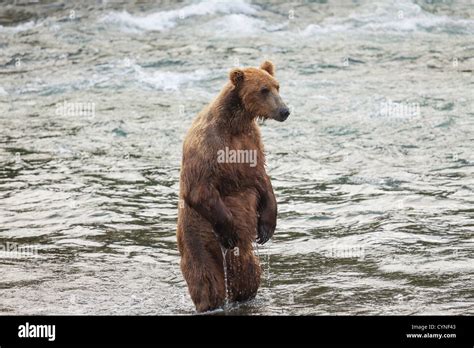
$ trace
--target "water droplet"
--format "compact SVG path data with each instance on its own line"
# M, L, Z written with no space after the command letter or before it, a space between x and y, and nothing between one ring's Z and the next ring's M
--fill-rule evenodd
M221 245L221 250L223 258L223 267L224 273L225 291L225 297L224 308L228 305L229 301L228 291L228 285L227 266L227 261L226 259L227 249L226 249L222 246Z

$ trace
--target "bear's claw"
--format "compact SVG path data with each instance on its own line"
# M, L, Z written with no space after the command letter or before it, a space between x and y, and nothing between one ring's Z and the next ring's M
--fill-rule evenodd
M225 248L228 249L232 249L236 247L237 245L237 239L230 236L225 237L219 236L219 240L221 245Z
M216 225L214 229L215 229L216 234L219 241L222 246L227 249L232 249L237 246L237 236L235 232L233 230L233 226L229 224L230 225L224 226L220 225Z
M272 236L274 232L274 228L267 224L259 224L258 229L258 233L256 241L259 244L263 244L267 242Z

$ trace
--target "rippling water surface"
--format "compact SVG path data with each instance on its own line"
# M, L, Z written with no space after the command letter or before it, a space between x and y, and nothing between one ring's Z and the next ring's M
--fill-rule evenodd
M265 272L257 299L224 311L233 314L474 314L473 285L473 259L474 9L470 1L433 1L392 1L267 3L259 2L101 3L75 5L56 2L26 6L2 5L0 33L0 275L0 314L191 314L195 312L180 271L175 235L181 145L185 133L196 113L220 91L232 66L257 65L266 58L274 61L283 99L292 106L292 114L286 123L264 122L262 129L268 164L279 206L279 220L274 240L257 249Z

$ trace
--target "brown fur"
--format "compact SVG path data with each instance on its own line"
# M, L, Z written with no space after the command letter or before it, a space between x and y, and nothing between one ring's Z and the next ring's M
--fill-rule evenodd
M188 132L184 142L180 182L180 202L177 235L179 251L181 255L181 269L198 312L208 311L223 306L226 297L225 290L222 245L227 248L226 258L228 281L228 293L230 301L242 301L255 297L260 282L261 268L253 249L253 242L265 243L272 236L276 226L277 207L270 180L265 171L265 157L256 118L278 118L277 113L284 105L278 94L278 83L273 76L274 68L272 62L264 62L260 68L233 69L229 75L229 81L214 101L200 112ZM226 148L238 150L255 150L257 154L256 166L252 167L247 163L218 163L217 158L218 151Z

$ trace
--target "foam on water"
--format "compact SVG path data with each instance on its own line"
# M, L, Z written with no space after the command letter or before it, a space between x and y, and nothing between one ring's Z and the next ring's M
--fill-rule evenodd
M148 72L139 65L135 65L134 68L137 81L155 89L167 91L178 91L181 87L185 87L195 82L204 80L210 76L210 72L204 69L200 69L190 72L161 71L156 71Z
M205 28L207 33L212 33L220 37L247 37L256 35L260 32L265 29L266 25L265 21L255 18L247 16L243 14L231 14L211 21L207 23Z
M255 14L258 8L249 4L241 0L224 2L225 1L209 0L186 6L179 9L157 12L142 16L133 15L125 11L121 12L112 12L102 17L99 21L107 23L114 23L120 25L123 30L130 30L161 31L172 28L177 25L178 21L189 17L211 15L220 13L223 14L240 13L245 14Z
M300 33L306 36L341 32L345 33L350 32L372 32L376 33L385 32L400 33L420 31L427 32L444 32L452 34L474 34L474 21L465 19L456 18L452 18L445 16L438 16L424 11L420 6L409 1L397 1L393 2L371 3L364 6L360 9L347 17L340 18L334 17L328 19L319 24L310 24Z
M284 22L281 24L270 25L264 20L241 14L231 14L212 20L205 25L205 30L206 34L221 38L237 37L235 38L244 37L254 37L266 32L276 32L287 26L288 22Z
M15 33L25 31L31 29L35 27L35 22L31 21L30 22L22 23L15 26L4 26L0 25L0 34L1 32L10 33Z

